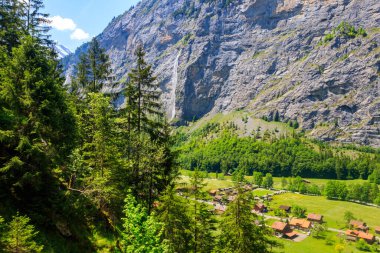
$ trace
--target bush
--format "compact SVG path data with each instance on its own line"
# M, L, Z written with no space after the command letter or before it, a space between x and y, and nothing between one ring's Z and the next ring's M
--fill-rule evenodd
M369 245L362 239L360 239L356 244L356 248L362 251L370 251L371 249Z
M307 210L306 208L295 205L293 206L292 207L292 212L295 216L299 218L303 218L307 216L305 215Z

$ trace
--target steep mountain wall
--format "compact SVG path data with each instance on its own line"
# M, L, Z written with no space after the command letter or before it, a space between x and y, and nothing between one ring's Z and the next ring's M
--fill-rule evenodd
M376 0L143 0L134 8L115 18L98 38L102 46L106 48L112 60L112 66L119 80L124 80L135 60L133 53L138 44L143 44L147 52L147 61L153 65L161 85L168 117L181 122L190 121L211 113L229 111L244 108L258 117L266 116L271 118L277 113L282 121L297 120L304 129L309 130L310 135L327 140L335 140L380 146L380 1ZM326 43L321 43L325 35L339 25L343 20L357 27L363 27L369 35L346 38L336 36ZM68 75L72 70L72 66L77 60L79 53L86 50L87 45L83 45L75 54L64 60ZM120 92L122 84L106 88L105 92Z

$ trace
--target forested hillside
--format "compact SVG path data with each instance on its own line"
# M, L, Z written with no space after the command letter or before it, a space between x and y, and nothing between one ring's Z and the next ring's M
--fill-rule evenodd
M204 171L224 173L232 173L236 170L241 169L248 175L252 175L253 171L259 171L263 173L270 173L276 176L294 177L299 176L310 178L345 179L355 179L359 178L366 179L375 171L380 171L380 155L379 150L369 148L350 146L333 146L326 143L305 138L303 134L295 129L287 134L281 133L277 128L271 131L258 128L248 135L240 136L241 129L233 120L221 123L215 122L207 123L203 126L193 131L187 131L183 128L178 130L176 136L176 148L180 151L179 162L183 168L191 170L198 168ZM244 117L240 122L244 125Z

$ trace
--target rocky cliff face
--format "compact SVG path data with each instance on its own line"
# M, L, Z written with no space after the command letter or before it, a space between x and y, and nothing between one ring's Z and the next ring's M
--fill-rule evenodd
M380 1L376 0L143 0L134 8L114 19L98 38L102 46L106 48L112 60L112 66L119 80L123 80L135 61L133 53L138 44L143 44L147 52L147 61L153 65L161 85L168 117L183 122L199 118L206 114L245 108L257 117L278 115L282 121L297 120L304 129L309 130L310 135L327 140L335 140L380 146ZM325 35L339 25L343 20L357 27L363 27L369 35L350 38L335 36L328 41L323 42ZM70 57L65 59L66 68L69 73L80 52L86 50L86 44ZM122 84L108 87L104 91L118 93L122 88Z

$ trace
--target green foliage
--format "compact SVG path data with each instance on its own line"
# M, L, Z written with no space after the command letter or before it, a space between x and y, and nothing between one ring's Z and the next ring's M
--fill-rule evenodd
M295 206L292 206L292 212L294 215L295 216L299 218L303 218L307 216L306 215L307 209L303 207L297 205L293 205Z
M271 252L272 247L276 247L280 245L277 242L270 238L271 231L264 226L256 225L257 216L251 213L251 205L252 203L251 196L244 195L240 186L238 189L238 194L233 202L228 206L227 210L223 216L223 219L220 225L221 234L220 234L217 248L217 252L254 253L262 253Z
M265 177L263 179L263 186L268 189L272 188L273 186L273 178L271 174L269 173L267 173Z
M72 92L77 95L79 91L95 92L99 92L102 88L109 80L108 80L110 73L110 64L108 55L105 53L105 49L101 48L97 39L93 38L89 46L88 52L81 54L79 62L76 67L76 76L72 85Z
M282 177L281 181L281 185L282 189L285 189L288 184L288 182L286 178L284 177Z
M362 202L367 203L375 203L379 195L379 187L375 184L371 184L367 182L360 184L352 184L348 188L344 182L334 181L328 181L326 185L325 191L325 195L326 195L328 199L332 199L349 200Z
M325 188L325 193L328 199L333 199L346 200L348 195L348 192L346 184L344 182L336 181L331 180L333 181L328 181Z
M40 208L35 209L35 207L49 205L49 201L53 201L57 192L57 181L52 172L52 168L62 164L76 143L77 131L74 113L65 93L61 86L62 80L57 69L57 63L51 54L50 50L39 44L38 40L26 36L22 43L19 47L13 48L12 55L4 59L4 65L0 66L0 134L1 138L0 153L0 179L1 191L6 194L12 201L23 209L30 207L29 211L43 219L45 218Z
M285 210L281 209L275 209L274 212L275 216L282 217L282 218L287 217L288 217L288 214Z
M297 135L277 138L269 132L266 140L253 137L239 137L235 129L228 124L223 125L219 124L209 123L193 132L186 134L179 132L176 136L176 140L175 149L180 153L178 161L184 169L193 170L197 167L203 171L214 172L232 173L238 168L243 169L249 176L255 172L270 173L274 176L300 176L308 178L350 179L361 178L366 179L379 165L378 155L373 156L363 153L356 157L350 157L341 152L334 152L341 150L322 143L314 143L318 148L314 148L307 140L299 138ZM316 190L315 186L312 190Z
M38 232L33 225L30 225L30 221L29 217L17 215L13 217L11 221L7 226L6 232L3 237L3 242L6 252L29 253L37 253L43 251L43 246L37 243L35 240L38 234Z
M349 224L351 220L355 219L355 218L352 212L348 211L345 211L344 216L344 220L345 220L347 225Z
M314 223L311 230L311 235L316 238L319 238L324 237L325 233L327 230L326 226L324 224Z
M252 183L260 187L261 186L263 185L263 174L261 172L255 171L253 172Z
M214 243L214 239L213 234L216 229L214 224L216 222L212 215L207 208L206 204L199 201L203 194L202 189L205 185L203 176L197 168L190 179L190 184L192 192L192 195L195 201L193 203L193 209L190 215L192 218L191 226L191 231L193 236L192 245L194 252L209 252L213 249Z
M374 169L372 173L368 178L368 179L371 183L380 184L380 166L378 166L378 167Z
M125 204L124 209L125 218L122 218L123 222L122 243L124 248L124 252L133 253L161 253L166 251L167 247L166 242L163 242L161 238L163 233L163 223L157 222L153 216L147 216L147 210L139 204L136 201L132 195L128 194L125 200Z
M146 63L145 58L144 60L145 54L143 47L140 46L136 51L137 61L137 65L135 69L132 69L128 76L130 80L127 85L128 89L126 95L128 101L130 113L131 113L130 117L133 118L135 123L132 125L139 135L143 132L149 134L152 139L158 139L161 137L165 137L162 132L164 123L163 120L164 115L161 109L161 103L160 98L159 85L156 81L156 77L153 74L152 66Z
M355 38L359 36L365 37L367 36L367 32L361 27L357 29L352 25L347 22L342 21L337 27L333 29L331 33L326 34L320 43L321 45L326 44L331 41L335 39L337 37L346 38L350 39Z
M367 242L366 243L363 239L359 239L359 240L356 244L356 248L362 251L371 251L371 249Z
M164 228L163 235L164 239L168 242L168 247L170 252L185 252L191 247L192 235L189 225L191 222L191 218L188 212L188 207L185 202L184 198L177 196L176 192L173 186L169 186L162 196L159 200L159 205L156 212L157 218L160 222L164 223Z

